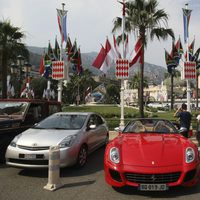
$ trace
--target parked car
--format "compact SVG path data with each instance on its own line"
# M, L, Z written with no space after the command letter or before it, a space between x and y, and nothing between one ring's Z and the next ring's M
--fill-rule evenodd
M12 140L15 136L29 128L35 124L53 113L61 111L61 105L59 102L55 101L40 100L32 99L1 99L0 102L0 160L3 161L5 157L5 152L8 145Z
M104 161L105 179L108 184L114 187L122 187L126 185L136 187L140 190L155 191L162 191L174 186L192 186L198 183L200 175L200 160L197 146L188 139L181 135L178 130L170 121L161 119L153 119L146 118L142 119L135 119L129 122L121 133L106 146Z
M84 166L87 160L88 153L90 153L108 142L109 135L108 132L108 128L104 119L99 115L94 113L68 112L60 112L52 115L40 122L36 125L17 136L13 140L8 147L6 153L6 164L12 166L16 167L29 168L48 168L49 152L49 148L52 146L60 146L60 167L70 166L75 164L79 167Z

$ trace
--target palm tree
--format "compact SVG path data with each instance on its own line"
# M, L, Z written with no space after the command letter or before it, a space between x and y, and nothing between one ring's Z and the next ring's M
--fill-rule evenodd
M9 20L5 20L7 21L0 22L0 45L2 48L2 98L7 98L7 74L9 62L12 60L15 61L18 55L23 55L24 57L28 57L28 52L23 43L21 43L21 41L24 36L24 35L20 30L20 28L12 26Z
M143 61L141 65L140 76L141 76L140 81L140 94L139 103L140 117L144 117L143 93L144 71L144 49L147 45L148 38L149 36L152 41L156 35L159 41L161 38L165 40L169 35L173 38L174 38L174 34L172 30L167 27L168 16L164 10L162 9L157 9L158 5L158 4L157 0L136 0L132 1L129 1L125 3L126 11L125 9L126 14L125 21L125 32L128 33L135 33L135 35L141 39L143 46L142 45L143 55ZM122 27L122 18L117 17L115 21L114 22L113 33L117 30Z
M119 104L120 98L119 92L120 90L119 85L113 84L109 84L106 86L106 90L105 99L106 103L111 104Z
M168 74L165 75L166 78L170 77L171 83L171 87L170 85L171 89L171 96L170 94L171 98L171 110L173 110L174 106L174 95L175 97L174 92L174 78L180 77L181 75L180 71L176 70L174 66L169 73L168 71Z
M91 88L91 89L96 87L97 85L96 81L92 78L92 75L90 71L86 69L86 70L83 71L81 75L75 74L73 74L70 78L70 82L67 83L67 85L64 89L64 92L63 90L65 100L63 101L70 103L70 104L76 102L76 98L78 94L80 97L80 101L81 103L85 103L85 97L87 88Z
M138 89L138 99L139 101L139 97L140 85L140 78L139 74L135 74L131 80L130 84L130 88L134 89ZM143 82L143 86L144 88L148 88L148 82L147 78L144 78Z

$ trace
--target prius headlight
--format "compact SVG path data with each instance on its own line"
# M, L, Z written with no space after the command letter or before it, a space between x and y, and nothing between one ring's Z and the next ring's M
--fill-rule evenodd
M110 149L110 160L114 163L118 164L120 161L119 149L115 147L114 147Z
M12 141L11 140L10 146L15 147L17 146L17 142L19 138L20 138L22 134L17 135Z
M75 135L72 135L68 136L62 140L59 144L60 148L62 148L71 147L75 140L77 136Z
M189 147L186 149L185 155L186 157L186 163L190 163L194 161L195 157L195 153L193 148Z

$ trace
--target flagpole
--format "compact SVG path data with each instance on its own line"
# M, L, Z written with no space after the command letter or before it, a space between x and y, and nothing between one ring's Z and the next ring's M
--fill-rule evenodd
M190 113L191 109L191 105L190 107L191 103L191 92L190 83L189 79L186 80L187 84L187 109ZM186 24L187 28L187 32L188 30L187 34L186 43L187 57L186 61L189 61L189 29L188 22L189 24L188 19L187 17L187 26ZM188 9L188 3L185 4L185 9Z
M58 83L58 102L62 102L62 84L63 80L59 80ZM60 56L60 61L64 60L63 59L63 54L62 56L63 52L63 37L61 33L61 43L60 47L61 45ZM62 15L64 15L64 9L65 3L62 3ZM61 25L62 27L62 22ZM63 30L63 27L62 28Z
M124 123L124 78L122 78L121 81L121 92L120 96L121 106L121 111L120 126L120 130L123 130L125 124ZM123 53L123 59L125 59L125 40L124 36L125 30L125 0L123 0L123 6L122 21L122 37Z

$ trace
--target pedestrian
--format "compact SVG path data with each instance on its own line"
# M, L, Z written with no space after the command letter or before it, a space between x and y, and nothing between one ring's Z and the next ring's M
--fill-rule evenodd
M192 116L190 112L188 111L187 110L187 106L184 102L178 110L177 108L177 110L174 114L174 116L179 118L180 122L180 131L183 130L184 130L183 135L184 136L188 138L188 134L190 129L190 127Z
M200 147L200 114L196 116L198 117L196 118L197 120L197 129L196 138L199 144Z

